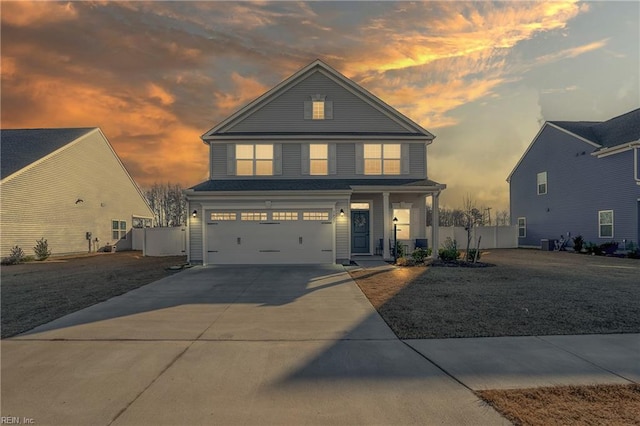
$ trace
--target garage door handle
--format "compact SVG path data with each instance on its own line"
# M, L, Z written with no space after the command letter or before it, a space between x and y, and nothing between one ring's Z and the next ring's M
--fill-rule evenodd
M301 237L299 237L299 244L303 244L303 238Z
M240 245L241 243L241 237L238 237L237 240L237 244Z
M208 250L208 253L216 253L219 251L217 250Z

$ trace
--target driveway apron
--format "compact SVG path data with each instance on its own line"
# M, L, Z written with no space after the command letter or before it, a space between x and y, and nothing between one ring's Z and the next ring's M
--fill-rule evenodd
M30 419L37 424L157 425L196 424L475 424L504 424L508 422L469 391L395 337L343 268L336 265L317 266L196 267L48 323L18 337L2 341L2 415Z

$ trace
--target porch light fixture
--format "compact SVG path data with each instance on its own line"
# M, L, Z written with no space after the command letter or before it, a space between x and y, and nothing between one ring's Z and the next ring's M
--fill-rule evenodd
M394 263L397 263L397 254L398 256L397 247L398 249L397 240L397 224L398 220L397 217L394 217L393 219L394 231L394 248L393 246L394 252Z
M197 217L197 210L193 210L192 215L193 218Z
M344 217L345 213L343 209L341 209L340 212L340 217Z

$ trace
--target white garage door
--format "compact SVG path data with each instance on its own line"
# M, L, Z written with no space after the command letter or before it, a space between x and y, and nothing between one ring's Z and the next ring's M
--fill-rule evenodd
M207 264L306 264L335 263L335 258L333 251L333 227L330 210L309 210L263 211L207 211Z

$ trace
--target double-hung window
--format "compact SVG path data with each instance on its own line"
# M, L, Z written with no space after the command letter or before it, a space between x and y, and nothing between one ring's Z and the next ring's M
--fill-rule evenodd
M614 234L614 214L613 210L598 211L599 221L599 238L613 238Z
M237 144L235 154L236 162L236 174L240 176L268 176L273 175L274 151L274 146L271 144Z
M325 118L325 101L323 100L316 100L312 101L312 119L315 120L324 120Z
M537 193L538 195L542 195L547 194L547 172L541 172L537 174Z
M393 211L394 219L398 219L395 223L396 227L396 233L397 239L401 240L402 239L406 240L411 238L410 225L410 214L411 210L407 208L394 208Z
M401 174L401 144L364 144L364 175L397 175Z
M309 149L309 155L310 167L309 169L310 175L328 175L328 144L310 144Z
M524 217L520 217L517 219L518 233L518 237L521 238L526 238L526 218Z
M126 239L127 228L126 221L112 220L112 240Z

